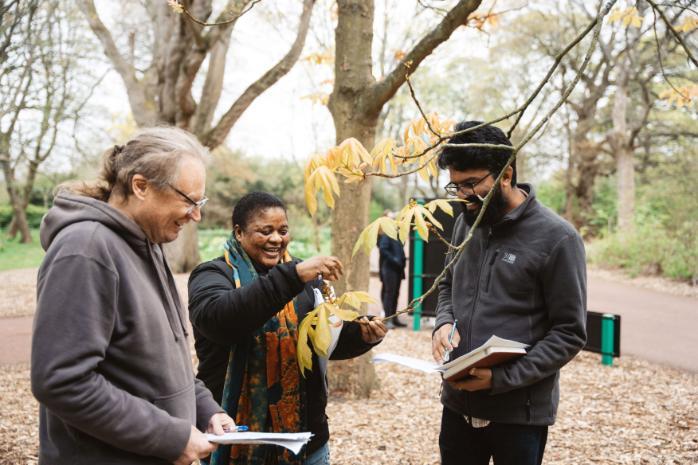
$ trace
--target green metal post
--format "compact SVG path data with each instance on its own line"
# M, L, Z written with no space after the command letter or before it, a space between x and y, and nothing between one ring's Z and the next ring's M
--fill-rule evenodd
M417 231L412 231L414 244L413 251L415 257L412 257L413 271L413 294L411 299L414 299L422 295L423 291L423 266L424 244ZM422 305L419 303L415 305L413 315L413 331L420 331L421 323Z
M614 342L614 324L615 322L613 314L603 314L602 318L601 337L602 365L610 366L613 364Z

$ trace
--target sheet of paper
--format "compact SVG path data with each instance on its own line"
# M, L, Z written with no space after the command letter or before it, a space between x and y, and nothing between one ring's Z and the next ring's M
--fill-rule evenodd
M429 373L436 372L441 372L443 371L442 367L433 362L415 358L389 353L376 353L373 358L374 363L383 362L390 362L399 364L406 367Z
M308 432L296 433L280 433L258 432L234 432L221 435L206 434L209 442L221 444L271 444L281 446L291 450L294 454L298 454L302 447L310 440L312 433Z

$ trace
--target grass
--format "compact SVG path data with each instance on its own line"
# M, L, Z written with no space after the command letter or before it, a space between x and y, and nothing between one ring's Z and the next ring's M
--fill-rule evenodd
M38 229L31 229L33 242L29 244L22 244L16 239L7 239L6 232L3 228L0 232L0 271L25 268L35 268L39 266L44 255L38 239L39 235ZM202 262L210 260L222 255L223 245L229 236L229 231L224 229L207 229L198 231L199 250ZM289 244L289 251L294 257L307 258L319 254L314 246L301 238L296 238ZM324 237L322 254L329 254L329 237ZM329 235L328 231L322 234Z
M15 269L30 268L35 268L39 266L44 255L44 252L39 242L39 234L38 229L32 229L31 234L33 241L28 244L23 244L19 242L18 238L12 239L7 238L6 230L2 229L0 232L0 271Z

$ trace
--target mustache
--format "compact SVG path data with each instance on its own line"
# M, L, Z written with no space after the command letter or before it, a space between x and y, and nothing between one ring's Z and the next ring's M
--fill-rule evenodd
M476 194L471 194L464 199L466 204L481 204L484 202L484 198Z

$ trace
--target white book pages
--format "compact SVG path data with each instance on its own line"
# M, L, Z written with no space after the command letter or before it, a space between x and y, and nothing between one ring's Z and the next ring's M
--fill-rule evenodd
M456 364L461 363L459 359L469 358L478 353L483 352L492 347L503 347L510 348L525 349L529 347L527 344L511 340L506 339L493 335L482 345L471 351L449 362L442 365L443 371L447 370Z
M219 444L268 444L281 446L291 450L294 454L298 454L302 447L309 441L312 436L311 432L293 433L248 432L234 432L221 435L207 434L207 441Z
M403 366L421 371L426 373L439 372L444 370L438 365L436 363L420 359L389 353L376 353L373 358L374 363L383 362L389 362L396 363Z

